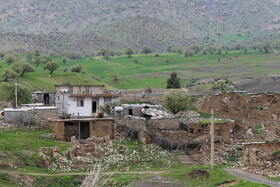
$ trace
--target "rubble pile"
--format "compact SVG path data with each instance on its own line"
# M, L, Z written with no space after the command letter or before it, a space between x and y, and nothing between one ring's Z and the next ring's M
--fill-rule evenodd
M181 111L177 113L177 115L182 116L186 116L188 118L200 117L200 114L198 112L194 111Z
M154 108L143 108L142 107L141 112L146 116L152 117L150 118L152 119L167 118L171 118L175 117L171 114L163 110L161 110Z
M43 160L45 167L52 171L63 171L65 172L78 171L83 169L92 167L97 164L102 164L102 167L105 171L109 169L110 165L117 165L117 167L121 167L125 165L130 162L148 162L157 159L161 159L168 156L166 151L159 153L154 151L154 145L150 145L144 149L145 155L134 149L130 149L122 144L113 144L108 136L106 137L95 137L89 138L85 140L78 140L74 137L71 138L71 147L63 154L59 153L59 149L56 147L44 147L40 148L39 155ZM143 138L145 138L145 134L143 134Z
M0 132L1 132L11 129L11 125L0 121Z
M55 133L51 133L49 134L43 134L38 136L38 138L52 139L55 139L56 138L56 134Z
M244 154L242 159L234 166L239 167L243 167L242 169L247 172L254 173L259 175L263 175L271 177L279 177L280 175L280 165L279 161L280 159L279 142L265 143L261 143L255 142L257 143L253 143L246 145L244 145Z
M222 143L224 142L218 142L221 141L217 139L217 141L215 138L215 157L214 155L215 164L227 164L232 161L236 161L241 157L242 153L242 146L232 146ZM202 157L201 159L202 163L206 165L210 163L211 159L211 153L210 155L211 150L211 146L210 139L206 139L202 147L201 153L202 151Z

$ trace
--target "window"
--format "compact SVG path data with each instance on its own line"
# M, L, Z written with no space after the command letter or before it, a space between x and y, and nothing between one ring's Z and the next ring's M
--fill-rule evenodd
M111 98L107 97L104 98L104 103L111 103Z
M84 105L84 98L78 98L77 101L77 107L83 107Z
M59 102L60 97L58 95L57 99Z

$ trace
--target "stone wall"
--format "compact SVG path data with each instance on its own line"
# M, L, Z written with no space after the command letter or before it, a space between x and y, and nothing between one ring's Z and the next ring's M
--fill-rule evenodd
M174 89L151 89L151 93L145 93L145 89L130 89L126 90L120 90L122 94L121 102L123 103L127 103L144 102L149 102L155 104L160 104L162 103L162 99L165 94Z
M171 139L181 141L188 140L189 138L188 132L181 130L161 130L163 131L158 131L159 134L163 137L167 137Z
M148 120L147 128L153 130L172 130L179 129L180 125L180 118L178 117L175 117L171 118L161 118Z

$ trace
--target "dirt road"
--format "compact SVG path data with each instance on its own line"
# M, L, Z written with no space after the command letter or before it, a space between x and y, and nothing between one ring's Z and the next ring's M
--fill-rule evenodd
M90 173L56 173L52 174L42 173L31 173L19 172L7 170L0 170L0 173L13 174L25 175L42 176L62 176L79 175L87 175ZM138 172L103 172L100 174L105 175L123 174L161 174L167 172L165 171L140 171Z
M266 177L249 173L241 170L242 169L233 169L229 168L224 170L230 174L230 175L250 181L263 184L270 185L268 186L280 187L280 182L279 182L272 180L271 180Z

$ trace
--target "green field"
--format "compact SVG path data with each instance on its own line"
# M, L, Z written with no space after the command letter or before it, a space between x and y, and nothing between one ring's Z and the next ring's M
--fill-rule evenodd
M208 81L217 78L227 78L233 81L247 80L250 77L262 77L278 73L280 66L280 57L278 53L263 54L261 51L250 50L246 55L241 51L233 51L226 54L197 54L191 57L185 57L182 55L174 53L161 53L158 58L153 54L136 54L129 58L125 55L117 57L110 57L108 61L93 57L84 57L78 60L68 61L64 65L61 58L55 58L54 60L59 63L59 69L54 72L53 75L49 75L49 71L43 70L43 63L37 67L35 72L25 74L19 81L36 90L54 91L54 85L70 83L73 84L104 84L107 88L130 89L142 89L146 87L157 88L165 88L167 79L172 71L176 71L181 81L181 85L185 86L197 81ZM83 69L86 70L86 74L76 73L70 72L71 66L76 64L81 64ZM5 68L9 67L7 63L2 62L3 67L0 70L1 74ZM114 80L111 76L112 72L117 74L117 80ZM24 55L21 55L21 61L25 61ZM134 58L138 58L138 63L134 63ZM68 68L67 72L62 71L66 68Z

